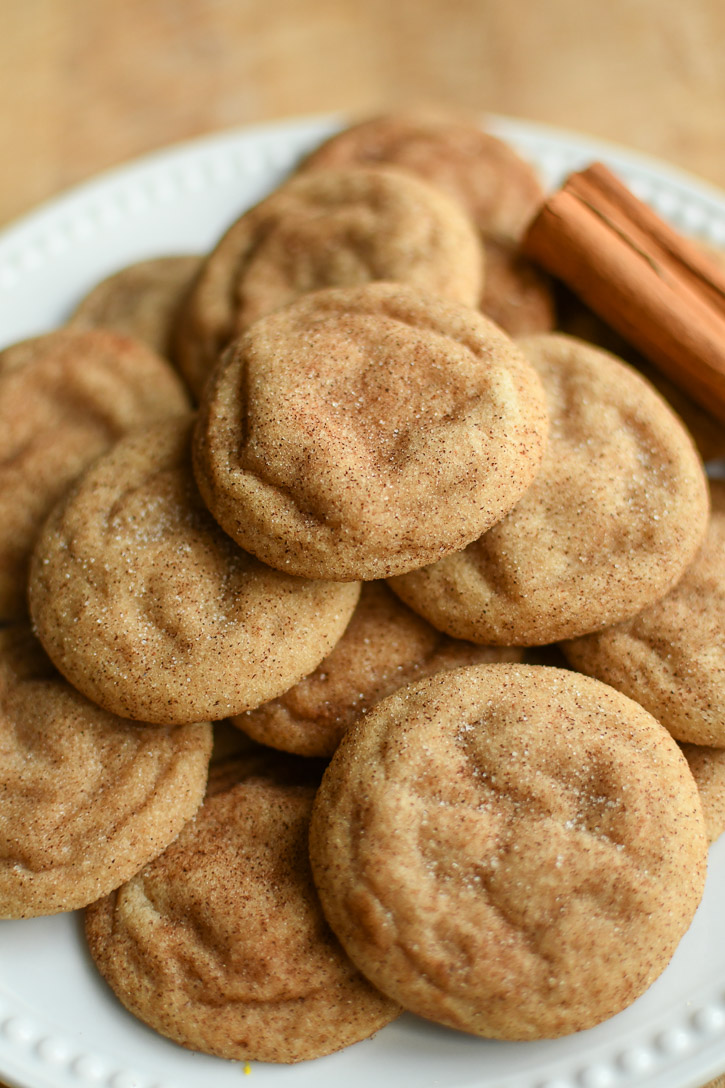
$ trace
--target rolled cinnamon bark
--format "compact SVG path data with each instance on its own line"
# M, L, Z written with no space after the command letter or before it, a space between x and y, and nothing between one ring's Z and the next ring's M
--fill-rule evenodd
M525 253L567 284L591 308L616 329L694 399L725 424L725 272L693 243L682 237L636 197L602 164L596 163L584 171L570 176L563 188L548 200L529 228L522 245Z

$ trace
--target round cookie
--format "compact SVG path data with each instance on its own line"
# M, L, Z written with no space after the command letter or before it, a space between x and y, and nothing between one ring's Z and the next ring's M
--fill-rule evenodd
M632 619L592 635L561 644L572 666L613 686L641 704L678 739L701 745L725 748L725 482L711 481L712 516L704 545L675 587L663 598L642 611Z
M315 668L344 631L359 596L359 585L305 581L267 568L240 549L220 530L205 508L192 479L189 448L192 417L182 417L135 432L94 464L48 518L33 556L30 591L31 614L39 636L54 663L75 686L100 705L123 716L164 724L223 718L275 697Z
M30 552L45 517L76 476L104 450L132 428L188 409L187 394L169 364L138 342L104 330L60 330L10 346L0 353L0 622L26 617L27 570Z
M342 638L314 672L278 698L230 720L249 736L262 744L306 756L331 756L351 724L381 699L406 684L444 670L468 665L498 661L520 661L523 652L514 648L484 647L450 638L440 633L409 609L381 582L364 583L358 605Z
M289 1063L319 1057L365 1038L397 1016L400 1008L373 988L349 961L325 922L310 876L306 837L315 787L287 785L256 775L208 798L197 817L164 854L118 891L86 911L86 934L96 964L125 1007L153 1028L186 1047L230 1059Z
M691 439L676 416L646 382L622 361L571 337L543 334L519 341L523 353L538 373L546 391L550 420L550 438L540 474L509 516L462 552L390 583L399 595L437 627L454 636L484 643L511 645L539 645L582 635L629 618L669 591L693 559L706 530L708 513L707 481Z
M553 330L555 323L554 301L552 290L544 273L519 252L518 247L512 241L485 237L486 276L483 295L480 300L480 309L510 335L518 337Z
M566 671L533 666L492 664L444 673L399 690L367 714L344 736L318 791L309 835L313 873L327 919L351 957L376 986L415 1013L458 1029L491 1038L532 1039L555 1037L588 1028L626 1007L660 975L688 927L704 887L707 850L700 800L686 761L667 732L637 704L599 682Z
M194 467L205 502L227 533L269 565L304 577L370 580L411 569L463 547L511 509L539 469L547 427L543 394L537 376L510 340L496 326L471 309L418 293L405 285L381 284L316 292L259 321L230 348L206 388L195 437Z
M725 749L691 744L685 742L680 745L698 789L702 805L708 839L710 843L715 842L725 830Z
M418 108L389 113L364 121L336 134L307 157L300 167L302 171L370 165L389 164L407 169L439 187L460 203L482 233L518 241L543 199L543 191L534 170L504 142L481 130L474 120L441 110Z
M162 356L169 357L171 353L171 335L179 308L201 263L201 257L182 255L156 258L139 262L122 269L96 285L80 302L69 319L68 326L76 328L94 328L103 327L138 339Z
M88 701L58 674L25 624L0 630L0 918L19 918L75 910L108 894L164 850L194 814L204 797L212 739L208 722L173 728L152 728L113 716Z
M307 292L324 287L353 286L380 280L406 283L428 293L475 307L482 288L483 250L475 229L456 203L435 188L405 171L375 167L321 172L295 177L235 222L205 262L182 311L176 335L176 358L193 391L199 395L221 351L253 322Z

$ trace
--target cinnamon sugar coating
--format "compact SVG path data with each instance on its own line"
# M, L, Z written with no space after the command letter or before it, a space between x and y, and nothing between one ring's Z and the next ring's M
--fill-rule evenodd
M193 418L185 416L134 433L96 462L55 509L44 528L33 556L30 595L32 617L47 652L67 678L90 698L117 714L146 721L169 724L226 717L273 698L313 670L341 635L358 601L359 585L305 581L270 569L240 549L221 531L204 506L192 479L189 445Z
M26 617L27 572L30 552L45 517L74 478L96 457L130 429L187 410L189 401L181 382L170 366L141 343L105 330L66 330L58 330L11 346L0 352L0 621Z
M172 728L152 728L111 715L88 701L58 674L25 624L0 630L0 918L18 918L74 910L108 894L164 850L199 807L204 796L211 745L211 726L205 723Z
M406 283L420 290L471 306L478 303L483 281L483 250L475 229L459 206L443 193L407 172L383 167L335 170L294 177L237 220L222 238L204 264L185 303L176 334L176 358L197 397L221 351L256 320L311 290L333 286L353 286L380 280Z
M551 331L555 328L555 313L553 293L548 278L541 270L520 253L518 246L509 240L486 237L485 242L486 272L484 290L480 300L480 310L510 335L516 337Z
M464 546L509 511L529 485L540 464L548 424L538 377L509 339L490 322L470 309L421 294L403 285L382 284L315 292L258 322L231 347L206 388L195 436L194 465L199 486L212 513L234 539L269 565L307 577L369 580L411 569Z
M540 473L510 515L462 552L429 567L394 580L391 585L403 599L436 626L454 636L487 643L534 645L575 637L627 619L669 592L693 559L707 528L708 492L702 464L684 427L652 388L636 372L617 359L582 342L561 335L541 334L518 342L545 387L550 417L550 439Z
M309 840L313 872L326 916L350 956L371 981L409 1010L457 1029L492 1038L531 1039L555 1037L587 1028L625 1008L660 975L689 925L704 887L707 847L699 796L686 762L670 735L636 703L598 682L560 669L492 664L444 673L400 690L379 704L347 733L330 764L315 802Z
M349 961L324 920L311 879L307 850L307 834L314 787L285 784L255 775L208 798L197 817L162 856L111 896L86 911L86 931L90 950L101 972L127 1008L159 1032L192 1049L230 1059L289 1063L319 1057L365 1038L399 1015L398 1005L375 990Z
M419 108L387 113L351 126L333 136L304 160L300 167L302 171L370 165L390 164L407 169L439 187L460 203L484 235L491 234L517 241L542 202L543 191L533 168L505 143L482 130L473 119L439 109Z
M331 756L351 724L381 699L406 684L441 671L468 665L498 661L521 661L522 651L513 648L483 647L442 635L408 608L380 581L363 584L359 603L342 638L315 671L277 699L232 719L235 725L260 743L305 756Z
M201 263L202 257L182 255L155 258L135 263L120 270L97 284L78 304L67 324L74 328L106 328L138 339L165 358L171 356L171 334L176 322L179 308Z
M680 746L697 786L701 801L709 843L715 842L725 830L725 748L698 745L682 742Z
M710 481L712 512L707 536L698 554L675 587L667 595L628 621L586 637L562 644L562 648L573 667L601 679L643 705L678 739L705 746L725 747L725 482Z

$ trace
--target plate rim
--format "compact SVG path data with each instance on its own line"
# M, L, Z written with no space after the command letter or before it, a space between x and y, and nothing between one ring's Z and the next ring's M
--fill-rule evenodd
M4 282L2 273L8 262L21 261L20 291L25 277L32 279L38 267L31 261L22 265L24 253L33 253L44 242L43 231L48 229L52 238L55 221L74 214L75 209L100 197L117 199L138 177L152 176L177 167L186 160L208 155L210 162L241 146L287 139L292 129L304 143L304 138L333 130L348 119L341 113L311 115L225 129L172 144L112 167L63 191L0 228L0 305ZM565 147L573 158L601 157L616 168L649 178L656 185L661 183L707 204L721 221L725 243L725 191L659 159L612 142L536 122L489 113L482 118L482 125L520 149L537 145ZM658 1059L650 1073L643 1071L637 1074L637 1085L657 1084L659 1088L701 1088L704 1077L712 1077L725 1070L725 984L708 987L717 997L704 1010L716 1009L718 1026L707 1046L696 1053L702 1058L694 1068L692 1055L680 1061L670 1056ZM15 1088L63 1088L67 1084L89 1083L78 1075L71 1079L55 1079L52 1063L45 1060L34 1043L32 1073L17 1059L12 1070L0 1064L0 1073ZM519 1079L520 1073L505 1077L505 1084L546 1088L600 1088L600 1081L586 1079L592 1067L581 1060L579 1073L567 1073L563 1081ZM0 1063L4 1061L12 1034L7 1026L14 1018L4 1011L0 1012ZM100 1082L121 1088L123 1068ZM664 1062L675 1061L676 1080L665 1073ZM605 1083L628 1085L635 1082L617 1077ZM261 173L269 169L269 160L261 159ZM719 1046L721 1057L709 1053ZM18 285L9 284L11 295ZM5 989L0 982L0 997Z
M160 169L187 155L215 152L221 146L243 141L273 138L292 128L299 130L341 127L352 119L342 111L319 114L311 114L225 128L168 144L113 165L68 186L0 225L0 268L2 264L2 251L20 235L49 216L55 217L74 202L94 195L99 189L123 184L140 171ZM590 135L568 128L506 114L485 113L480 116L480 124L502 139L516 142L569 145L577 148L580 154L594 157L598 155L627 167L667 180L717 205L719 213L725 216L725 188L653 154L629 147L614 140Z

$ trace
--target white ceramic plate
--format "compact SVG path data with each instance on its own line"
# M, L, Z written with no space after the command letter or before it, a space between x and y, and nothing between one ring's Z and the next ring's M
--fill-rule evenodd
M84 946L78 914L0 923L0 1078L19 1088L239 1088L243 1082L266 1088L370 1088L647 1088L698 1088L725 1067L725 838L713 847L706 895L668 970L632 1007L597 1028L562 1040L515 1044L478 1040L405 1016L372 1039L329 1057L287 1068L253 1063L246 1082L244 1065L192 1054L156 1035L126 1013L98 977ZM227 223L279 181L298 156L337 126L329 117L218 135L153 155L82 186L8 228L0 237L0 346L56 326L96 280L127 263L154 255L208 250ZM534 125L493 117L487 125L533 161L548 185L558 185L566 174L597 158L606 161L637 193L678 226L725 248L725 194L663 165L612 146Z

